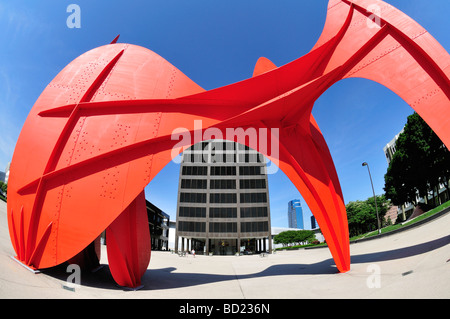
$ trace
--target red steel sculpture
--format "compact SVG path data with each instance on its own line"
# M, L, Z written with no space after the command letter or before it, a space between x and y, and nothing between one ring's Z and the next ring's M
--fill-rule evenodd
M259 144L257 150L278 162L279 166L301 193L318 222L339 272L350 270L349 236L345 206L337 174L326 143L311 113L315 100L337 81L352 77L366 78L382 84L403 98L430 126L446 145L450 147L450 57L444 48L423 28L410 18L387 3L377 0L330 0L323 34L309 54L278 68L264 57L258 61L252 78L216 89L205 91L172 65L154 52L139 46L114 42L85 53L66 66L45 89L30 112L19 137L13 157L8 192L8 220L11 240L19 261L32 268L43 269L68 261L91 265L98 261L98 237L106 229L108 261L113 278L121 286L138 287L150 261L150 240L143 189L172 158L171 154L174 147L181 153L180 140L171 138L174 129L182 127L194 134L201 134L208 128L215 127L226 136L226 128L279 129L279 136L267 135L267 146L275 139L279 146L277 159ZM202 129L194 128L194 120L202 120ZM194 142L190 140L183 143L187 148Z

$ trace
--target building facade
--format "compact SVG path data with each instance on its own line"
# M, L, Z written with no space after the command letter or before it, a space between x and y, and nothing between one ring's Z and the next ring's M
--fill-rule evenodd
M295 199L288 202L288 228L304 229L303 215L303 211L300 200L299 199Z
M170 216L164 212L156 206L150 202L146 200L147 215L148 219L151 241L151 246L152 250L169 250L169 232Z
M194 250L198 253L224 255L230 255L238 253L255 253L272 250L268 184L265 158L257 152L241 144L222 140L200 142L184 152L180 170L176 225L175 252Z

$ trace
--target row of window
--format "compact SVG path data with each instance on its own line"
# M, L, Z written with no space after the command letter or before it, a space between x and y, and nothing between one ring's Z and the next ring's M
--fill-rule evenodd
M181 188L196 189L206 189L207 187L207 180L205 179L182 179L181 182Z
M209 223L209 232L214 233L236 233L237 231L237 223L233 222L228 222L222 223L213 222Z
M256 217L267 217L268 215L268 211L267 207L242 207L241 206L240 211L241 218Z
M236 175L236 167L234 166L212 166L211 168L210 175L213 176L219 176L217 175L223 176L227 176Z
M193 150L205 150L207 149L209 144L211 144L211 149L214 150L236 150L236 145L234 142L228 141L214 141L212 142L205 141L195 144L188 149ZM238 150L251 150L248 146L238 143Z
M244 179L240 180L240 188L243 189L265 189L266 187L266 180L264 179Z
M268 231L268 222L267 222L261 221L263 222L242 222L241 225L241 231L242 233L249 232L263 232Z
M211 193L210 196L210 203L237 203L237 198L236 193Z
M209 218L237 218L237 207L209 207ZM268 217L268 212L267 207L240 207L240 218L259 217ZM179 209L179 217L206 218L206 207L187 207L181 206Z
M227 222L223 223L211 222L209 225L209 233L237 233L237 222ZM260 232L268 232L268 222L262 221L264 222L241 222L241 233ZM205 232L206 228L206 222L198 222L178 221L178 230L186 232Z
M240 196L240 203L263 203L267 202L267 197L266 193L241 193Z
M208 145L212 144L211 145L211 149L222 150L236 150L236 146L235 142L229 141L203 141L193 145L188 149L191 150L204 150L208 149ZM237 149L240 150L251 150L251 148L243 144L238 143L237 145Z
M206 230L206 223L204 222L195 222L183 221L179 221L178 224L178 231L191 232L205 232Z
M180 207L179 208L179 216L182 217L188 217L205 218L206 216L206 207L186 207L182 206Z
M263 175L264 173L264 171L261 166L240 166L239 169L239 174L242 175Z
M181 179L181 189L207 189L207 179ZM245 179L239 181L240 189L266 189L266 181L263 179ZM236 189L236 180L220 179L222 180L210 180L210 189Z
M267 203L267 193L240 193L240 203ZM237 198L236 193L210 193L210 203L237 203ZM190 193L180 192L180 202L195 203L206 203L206 193Z
M236 166L212 166L211 169L210 175L215 176L229 176L236 175ZM207 176L207 166L182 166L182 175ZM239 175L263 175L264 171L263 167L259 166L239 166Z
M207 166L183 166L182 171L182 175L207 175Z
M213 189L236 189L236 180L222 179L218 179L220 180L210 180L210 188Z
M227 154L229 153L221 153L211 152L211 158L209 159L208 153L183 153L183 162L186 163L237 163L237 158L235 153ZM264 159L263 155L258 153L246 153L242 154L239 154L238 159L240 163L263 163Z
M212 218L236 218L237 216L237 208L235 207L211 207L209 210L209 217Z
M181 194L180 192L180 202L197 203L206 203L206 193L186 193L182 192Z

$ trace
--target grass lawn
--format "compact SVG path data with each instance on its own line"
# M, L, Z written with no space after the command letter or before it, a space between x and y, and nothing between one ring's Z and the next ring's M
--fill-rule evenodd
M433 215L441 211L450 206L450 201L447 201L439 206L430 210L427 212L417 217L410 221L400 224L392 225L382 228L381 231L382 235L384 233L390 232L409 225L416 223ZM378 234L378 230L350 238L350 240L354 240L364 238L370 237L374 236Z

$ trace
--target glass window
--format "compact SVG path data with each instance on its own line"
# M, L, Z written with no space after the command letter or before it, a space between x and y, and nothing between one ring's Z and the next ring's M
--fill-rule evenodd
M242 222L241 225L241 232L264 232L268 231L268 222L264 221L262 222Z
M220 222L210 222L209 225L209 232L218 233L233 233L237 232L237 223L233 222L224 222L226 223Z
M234 180L227 180L224 179L220 180L210 180L210 188L213 189L236 189L236 181Z
M237 216L237 208L235 207L210 207L209 210L209 217L212 218L236 218Z
M240 202L243 203L262 203L267 202L267 197L266 193L241 193L240 196Z
M183 166L182 171L182 175L207 175L207 166Z
M184 188L191 189L206 189L207 184L207 180L201 179L182 179L181 182L181 188L186 189Z
M216 176L227 176L236 175L236 167L234 166L215 166L211 167L211 175Z
M236 203L237 201L237 197L235 193L210 193L210 203Z
M259 166L240 166L239 169L239 174L242 175L262 175L261 171L261 167Z
M267 207L241 207L240 210L240 217L242 218L246 218L253 217L251 218L258 217L266 217L268 216L268 212Z
M206 223L204 222L195 222L183 221L179 221L178 224L178 229L179 231L192 232L205 232L206 230Z
M179 206L179 216L182 217L189 217L202 218L206 217L206 208L204 207L185 207L181 206L180 208Z
M201 203L206 203L206 194L204 193L187 193L183 192L181 193L180 194L180 202Z
M262 189L266 188L266 180L262 179L244 179L240 180L240 188L243 189Z

